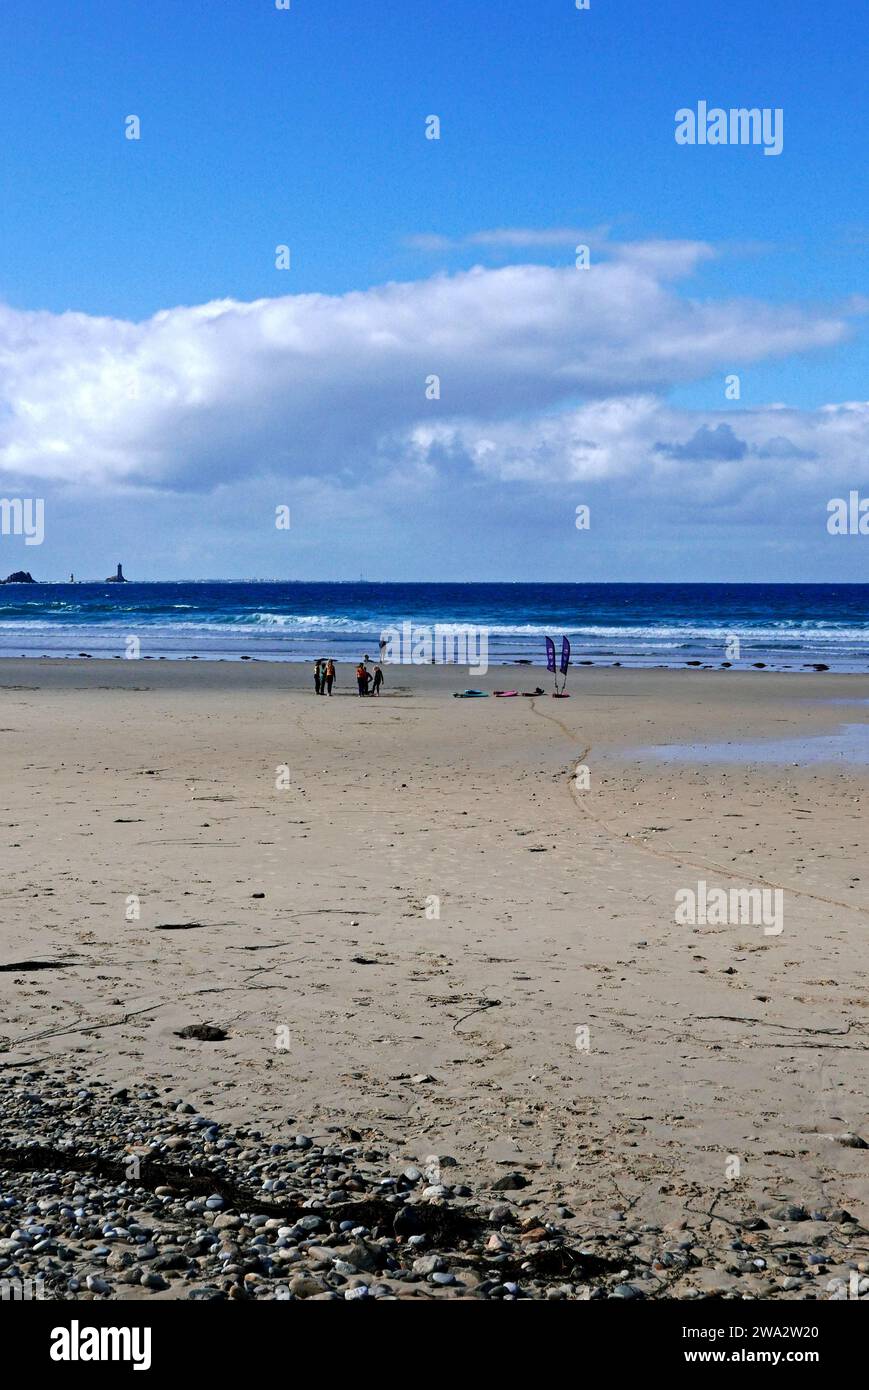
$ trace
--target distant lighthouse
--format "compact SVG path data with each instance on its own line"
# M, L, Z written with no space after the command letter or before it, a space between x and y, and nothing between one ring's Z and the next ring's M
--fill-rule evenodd
M117 572L115 576L111 576L107 578L106 583L123 583L127 582L122 572L122 567L121 563L118 563L117 568Z

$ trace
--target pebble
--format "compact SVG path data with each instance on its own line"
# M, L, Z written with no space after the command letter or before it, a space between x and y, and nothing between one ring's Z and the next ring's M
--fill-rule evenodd
M869 1148L869 1144L860 1136L855 1133L850 1132L846 1132L839 1135L835 1136L836 1142L842 1146L857 1149L864 1149Z
M808 1214L802 1205L791 1204L771 1213L773 1219L781 1221L794 1222L801 1222L809 1219Z
M0 1170L0 1278L41 1276L55 1298L127 1298L134 1289L194 1301L310 1299L316 1301L470 1298L495 1300L696 1299L719 1289L727 1297L850 1297L849 1267L857 1274L859 1297L869 1295L869 1241L844 1208L808 1209L791 1199L762 1217L746 1216L719 1233L680 1217L665 1228L634 1223L634 1213L619 1209L595 1222L577 1196L576 1208L542 1198L543 1205L521 1193L530 1180L517 1171L497 1173L487 1192L511 1194L494 1202L468 1184L434 1182L456 1161L450 1154L392 1166L386 1154L409 1143L332 1126L319 1144L302 1132L278 1145L255 1129L217 1125L185 1101L162 1100L151 1086L122 1092L89 1079L80 1066L51 1064L50 1070L0 1077L0 1101L7 1144L44 1146L48 1168ZM122 1171L132 1151L152 1154L154 1178L179 1173L149 1190L147 1159L138 1183L75 1168L75 1154L104 1156L108 1171ZM194 1195L182 1175L190 1170L207 1177ZM558 1224L577 1217L582 1238ZM770 1223L789 1222L786 1244ZM521 1262L522 1282L508 1276L514 1261ZM800 1228L811 1217L810 1241ZM359 1217L345 1204L360 1202Z
M491 1187L493 1191L497 1191L516 1190L524 1188L529 1185L528 1180L523 1174L516 1172L512 1172L504 1175L492 1183Z
M292 1277L289 1283L289 1290L295 1297L304 1299L316 1296L324 1291L323 1284L309 1274L297 1274Z
M296 1228L301 1231L307 1233L319 1230L323 1225L323 1221L319 1216L313 1215L302 1217L296 1224Z
M505 1203L500 1203L491 1208L489 1215L489 1222L500 1225L509 1222L513 1216L513 1212L511 1207Z

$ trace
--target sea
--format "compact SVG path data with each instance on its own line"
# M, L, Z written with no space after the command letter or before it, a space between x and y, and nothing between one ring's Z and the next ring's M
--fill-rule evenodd
M391 629L473 625L486 633L489 665L523 662L546 666L545 636L570 639L573 663L631 667L683 667L689 663L798 670L818 664L843 673L869 671L869 584L399 583L230 582L203 581L112 584L92 583L0 586L0 656L122 657L135 650L143 658L308 661L320 656L346 661L377 655L380 636Z

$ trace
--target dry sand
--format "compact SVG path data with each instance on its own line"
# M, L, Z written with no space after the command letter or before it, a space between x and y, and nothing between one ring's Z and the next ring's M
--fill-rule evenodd
M5 807L1 962L64 961L63 968L1 972L0 1065L85 1062L92 1076L123 1085L150 1083L224 1122L255 1122L268 1138L338 1126L380 1130L399 1159L450 1153L469 1182L487 1182L508 1168L526 1173L537 1196L599 1219L629 1206L646 1220L675 1221L685 1210L729 1212L789 1201L844 1207L869 1224L869 1151L839 1146L829 1135L869 1131L869 947L864 800L868 768L662 765L629 752L635 745L826 732L867 715L821 702L869 696L869 680L854 676L595 670L571 673L572 699L451 700L468 679L447 669L389 669L382 699L358 700L348 667L332 700L315 698L308 669L283 664L3 661L0 670ZM759 926L676 926L674 894L702 879L721 887L773 884L784 888L784 932L768 937ZM481 686L549 684L544 672L492 670ZM227 1042L182 1041L177 1032L191 1022L225 1027ZM590 769L587 791L571 782L578 762ZM589 1051L578 1050L576 1028L588 1026ZM425 915L430 898L439 898L439 919Z

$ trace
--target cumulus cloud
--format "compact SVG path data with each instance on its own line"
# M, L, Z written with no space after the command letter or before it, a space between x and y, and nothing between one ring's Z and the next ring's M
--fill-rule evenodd
M737 438L731 426L725 423L720 423L715 426L703 425L683 444L656 443L655 448L673 458L685 460L738 460L744 458L747 452L746 442Z
M742 460L721 452L731 425L709 415L668 412L661 398L674 385L758 361L840 343L850 330L843 311L749 302L696 300L680 293L672 281L691 274L713 251L702 242L654 242L616 247L589 271L533 265L473 270L336 296L305 294L245 303L229 300L166 310L141 323L70 313L29 312L0 307L0 468L6 477L117 489L207 490L257 476L313 478L347 489L396 469L454 467L520 479L620 476L642 468L658 477L702 462L697 449L718 440L720 465L783 460L769 441L786 436L800 451L789 458L803 467L835 445L846 453L861 430L865 454L865 407L839 407L808 417L796 413L738 426L749 450ZM440 378L440 400L426 400L426 378Z
M809 460L816 459L818 456L814 450L801 448L785 436L777 435L767 441L756 449L757 457L761 459L796 459Z
M739 411L739 436L724 412L707 412L704 424L694 430L698 413L674 409L650 394L591 403L534 420L508 421L482 428L473 420L418 430L412 438L414 455L419 460L458 462L495 482L544 486L572 483L587 487L608 484L637 500L671 498L691 507L750 506L759 489L785 500L799 490L856 486L869 481L869 402L845 403L808 412L774 407ZM662 448L662 437L675 442ZM775 447L783 439L789 447Z

